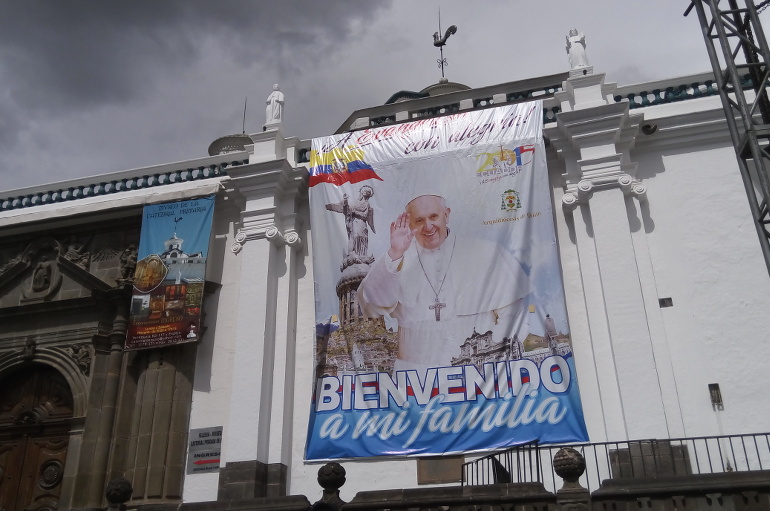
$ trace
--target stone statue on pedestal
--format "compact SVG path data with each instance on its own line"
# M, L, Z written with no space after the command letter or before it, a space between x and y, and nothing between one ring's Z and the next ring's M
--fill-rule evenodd
M120 285L129 284L133 282L133 278L137 263L137 248L133 243L121 252L119 259L120 265L119 269L121 276L115 281Z
M343 199L340 203L325 204L327 210L344 214L348 240L348 247L346 256L343 262L342 270L353 264L371 264L375 259L368 251L369 228L376 234L373 217L374 210L369 201L374 192L370 186L364 184L359 191L359 200L349 203L347 194L343 195Z
M569 58L571 69L583 68L590 66L587 58L585 38L584 34L578 32L577 28L572 28L566 38L566 48Z
M279 90L279 85L275 84L273 87L273 91L266 100L266 117L265 128L275 127L281 123L282 119L282 112L285 98L283 93Z

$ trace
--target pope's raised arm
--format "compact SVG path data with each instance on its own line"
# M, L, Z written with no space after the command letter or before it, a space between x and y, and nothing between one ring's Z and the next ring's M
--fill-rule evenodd
M358 289L359 303L365 316L370 317L378 317L392 313L398 304L401 291L398 273L401 268L401 260L409 247L414 237L414 233L409 224L409 213L404 210L390 226L390 246L386 254L379 258L372 267L365 281Z
M419 259L415 245L419 245L423 250L434 251L443 245L448 235L448 228L447 224L450 212L443 197L436 195L420 195L411 200L402 212L390 226L390 245L387 253L380 257L373 266L359 288L359 302L365 315L369 317L393 313L399 305L404 305L405 287L414 291L416 282L405 282L419 277L426 278L424 271L419 275L404 276L402 269L405 265L414 265ZM398 310L395 315L402 316L408 311ZM414 307L413 300L409 300L410 306ZM406 252L414 252L411 256ZM450 263L451 257L445 263ZM449 268L445 268L444 275Z
M412 229L409 224L409 213L405 211L390 225L390 246L388 254L393 262L402 258L404 254L409 247L417 229Z

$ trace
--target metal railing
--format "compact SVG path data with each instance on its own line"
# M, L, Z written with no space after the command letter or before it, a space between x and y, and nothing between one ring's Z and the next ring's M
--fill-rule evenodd
M770 433L697 437L670 439L656 439L615 442L550 445L524 444L465 463L462 468L462 486L503 483L540 482L548 489L555 491L561 487L561 478L555 473L552 462L554 456L561 448L570 447L581 453L585 460L586 468L579 481L581 485L591 491L597 490L605 479L634 479L731 472L741 472L770 469Z

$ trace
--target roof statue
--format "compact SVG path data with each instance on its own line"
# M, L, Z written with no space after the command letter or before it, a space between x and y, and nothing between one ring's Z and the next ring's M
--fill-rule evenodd
M264 127L265 130L269 130L278 129L282 120L282 114L285 98L284 94L280 91L278 83L273 85L273 90L266 100L266 121Z
M568 54L571 69L585 68L590 66L587 58L586 49L585 36L575 28L572 28L566 38L566 50Z
M445 46L449 37L457 32L457 25L451 25L445 32L443 37L440 37L441 28L440 15L439 11L439 30L433 34L434 46L439 48L440 52L440 58L436 60L441 71L442 76L440 82L442 83L447 81L444 74L444 67L449 64L443 55L443 46Z
M434 46L441 47L445 45L448 39L451 35L456 33L457 29L456 25L451 25L446 31L444 37L442 38L439 37L439 32L435 32L433 36L434 40Z

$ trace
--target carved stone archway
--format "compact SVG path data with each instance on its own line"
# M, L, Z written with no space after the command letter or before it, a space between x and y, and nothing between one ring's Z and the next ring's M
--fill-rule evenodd
M17 509L52 510L57 508L61 491L70 433L73 421L74 400L68 381L61 373L52 367L37 363L28 363L14 371L6 371L0 379L0 474L0 509Z
M4 379L7 375L16 371L20 368L33 364L49 366L59 372L68 383L73 400L73 417L84 417L87 411L88 387L86 375L71 354L67 353L66 348L53 347L47 348L34 348L30 354L23 351L17 351L0 354L0 379Z

